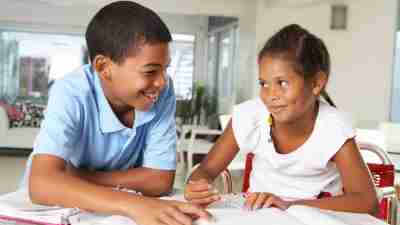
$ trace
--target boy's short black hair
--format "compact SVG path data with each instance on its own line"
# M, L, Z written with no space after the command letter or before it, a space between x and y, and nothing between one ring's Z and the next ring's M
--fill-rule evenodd
M156 13L150 9L131 1L117 1L105 6L97 12L88 25L86 32L86 38L89 55L91 63L97 55L103 55L109 57L115 62L122 63L127 56L134 54L140 45L148 43L169 43L172 39L170 32L166 25Z

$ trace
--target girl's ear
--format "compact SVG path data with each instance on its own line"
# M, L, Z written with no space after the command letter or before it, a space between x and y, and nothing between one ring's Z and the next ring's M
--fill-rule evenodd
M98 55L94 58L93 63L94 67L101 79L106 80L111 80L111 70L112 62L110 58L102 55Z
M325 87L327 83L328 79L328 77L326 73L322 71L319 71L316 75L313 82L313 87L312 91L314 95L319 96L321 92Z

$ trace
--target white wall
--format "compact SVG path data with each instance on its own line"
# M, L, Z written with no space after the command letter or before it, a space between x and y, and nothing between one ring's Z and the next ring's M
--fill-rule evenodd
M381 121L389 119L390 103L394 42L397 13L397 0L378 1L374 0L346 0L340 1L348 6L348 27L346 31L336 31L330 30L330 6L329 1L318 1L321 3L289 7L277 6L267 8L266 0L258 0L257 33L257 48L261 48L267 38L283 26L292 23L297 23L305 27L322 38L330 51L332 62L332 71L328 91L340 108L352 113L358 126L365 127L374 127Z
M350 112L357 118L359 124L364 127L375 126L378 122L389 118L395 28L397 15L396 11L397 7L396 0L377 1L373 0L339 0L348 5L348 29L344 31L333 31L329 29L330 9L329 2L338 2L333 0L320 0L318 4L299 5L291 7L280 7L269 3L273 0L146 0L137 1L151 8L158 12L171 14L235 16L239 18L240 33L239 38L239 75L236 79L237 94L236 102L242 101L258 94L258 90L256 85L257 75L255 60L257 52L267 38L283 26L292 23L298 23L304 26L324 39L329 49L332 59L332 75L328 89L340 108ZM82 32L92 15L109 0L72 0L68 1L52 0L41 0L64 6L53 6L45 3L45 7L36 1L29 5L30 0L20 0L25 4L20 4L10 0L0 0L0 21L11 24L18 22L33 26L46 27L53 30L69 27L71 31ZM173 30L176 25L169 25Z

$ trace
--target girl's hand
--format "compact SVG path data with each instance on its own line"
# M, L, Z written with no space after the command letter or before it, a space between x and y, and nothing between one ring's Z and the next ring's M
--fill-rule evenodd
M192 225L194 220L198 218L202 218L212 222L212 218L213 219L210 213L198 206L194 204L184 202L169 200L163 200L143 197L141 204L135 204L141 206L133 208L128 207L128 214L137 224L142 225Z
M219 195L217 190L213 188L213 186L205 179L199 179L201 180L193 181L189 181L186 185L184 191L184 196L186 200L192 203L200 205L204 207L212 203L221 199Z
M290 207L291 203L287 201L283 200L277 196L274 195L270 193L260 193L256 192L254 193L249 193L246 197L245 208L249 210L254 210L264 208L272 207L276 207L280 209L285 210Z

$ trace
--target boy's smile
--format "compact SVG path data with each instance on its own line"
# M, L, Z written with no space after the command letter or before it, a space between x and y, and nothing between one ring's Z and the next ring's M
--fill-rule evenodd
M141 111L148 111L157 100L161 92L167 84L167 80L166 69L170 61L169 54L169 48L168 43L145 43L135 49L130 56L127 56L122 63L117 63L110 60L106 67L103 71L103 75L100 75L104 91L107 98L115 113L117 114L126 112L134 108Z

